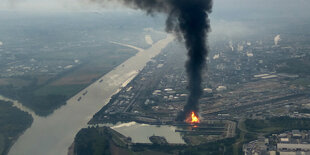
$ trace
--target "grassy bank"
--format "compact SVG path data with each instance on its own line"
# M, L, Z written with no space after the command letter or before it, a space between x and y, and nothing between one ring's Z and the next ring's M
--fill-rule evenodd
M31 124L33 120L33 119L30 114L27 113L19 110L18 108L11 106L14 105L10 102L8 102L0 100L0 154L2 155L6 154L9 150L9 149L17 139Z

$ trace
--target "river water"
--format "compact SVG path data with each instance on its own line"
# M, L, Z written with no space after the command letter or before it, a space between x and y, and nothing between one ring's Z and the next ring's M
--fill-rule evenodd
M131 137L133 143L152 143L149 139L149 137L153 136L153 135L165 137L168 143L175 144L185 144L184 139L183 141L182 137L179 132L174 132L177 128L174 126L166 125L162 125L158 126L156 125L142 124L134 122L128 122L130 123L119 124L121 125L112 126L111 128L124 135L127 137Z
M150 59L159 54L163 48L174 39L170 34L164 39L159 41L152 45L149 49L141 51L117 67L83 90L67 101L67 104L59 109L55 110L53 114L47 117L39 117L31 113L34 117L33 124L19 138L10 150L9 155L63 155L67 154L68 148L72 143L77 132L83 127L87 127L87 123L95 113L108 103L113 94L117 93L120 89L128 84L144 67Z
M133 143L151 143L151 142L148 137L154 136L152 135L165 137L168 143L173 144L186 144L184 141L180 132L176 132L177 129L180 129L175 126L171 125L154 125L138 123L133 121L133 122L124 123L120 122L115 124L100 124L90 125L87 127L100 127L107 126L120 133L127 137L131 138Z

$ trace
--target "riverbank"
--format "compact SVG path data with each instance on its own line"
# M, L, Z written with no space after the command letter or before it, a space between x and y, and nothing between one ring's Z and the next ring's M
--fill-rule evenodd
M145 65L174 39L170 34L166 38L159 41L154 44L148 49L137 53L137 54L118 66L108 73L83 90L67 101L67 104L59 109L55 110L53 114L45 118L41 117L35 119L32 125L17 141L8 154L16 155L27 154L44 154L48 155L61 154L67 154L68 147L71 145L75 135L82 128L87 126L87 123L97 111L107 104L113 94L117 93L120 89L130 82L129 79L133 79Z
M0 148L0 154L3 155L7 154L9 150L14 143L18 138L21 134L22 135L25 130L30 127L33 121L33 119L30 114L24 111L23 111L16 107L16 103L12 102L7 100L2 100L2 98L0 95Z

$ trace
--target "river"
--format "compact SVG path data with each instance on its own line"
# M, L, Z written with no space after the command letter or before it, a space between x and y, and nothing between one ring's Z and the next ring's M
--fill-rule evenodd
M9 152L9 155L63 155L67 154L68 148L73 141L75 136L80 129L87 126L87 122L91 119L93 115L108 103L113 94L117 93L121 88L127 85L152 58L160 53L162 49L166 47L174 38L172 35L167 35L167 37L153 44L149 49L141 50L134 56L130 58L99 79L67 101L67 104L59 109L55 110L54 113L47 117L42 117L34 116L34 121L30 128L27 129L24 134L20 136Z
M149 137L153 136L153 135L165 137L168 143L173 144L185 144L185 141L184 141L180 132L176 132L177 129L180 129L176 126L170 125L154 125L138 123L133 121L131 122L125 123L119 122L115 124L111 124L109 123L105 124L101 124L89 125L89 127L100 127L107 126L127 137L131 138L133 143L152 143L149 139Z
M185 144L185 143L180 133L174 131L178 128L177 127L169 125L162 125L158 126L156 125L142 124L134 122L128 122L130 123L125 123L118 125L112 126L111 128L127 137L131 137L132 138L132 142L137 143L152 143L149 139L149 137L153 136L153 135L165 137L168 143L173 144Z

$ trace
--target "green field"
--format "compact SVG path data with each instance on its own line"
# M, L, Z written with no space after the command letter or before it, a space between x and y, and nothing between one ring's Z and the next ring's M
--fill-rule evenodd
M306 75L310 75L310 69L309 71L310 63L310 56L304 56L306 57L296 58L292 58L287 60L283 60L278 63L283 65L280 66L282 67L277 68L277 72L289 73L290 74Z
M30 108L38 115L42 116L46 116L52 113L56 109L60 107L65 104L67 100L102 76L107 73L120 64L138 52L136 50L121 46L112 44L107 46L105 50L97 51L92 51L90 55L80 64L66 71L54 76L49 76L45 75L35 74L32 76L25 76L24 79L21 77L16 80L22 79L28 82L28 85L20 86L12 85L0 86L0 93L10 98L16 99L23 103L26 106ZM56 57L53 55L49 57Z
M301 130L309 130L310 128L310 119L301 119L286 117L275 117L277 118L272 118L264 120L246 120L245 122L247 130L254 132L266 134L276 133L285 131L290 130L296 129L297 128Z
M4 152L5 148L5 139L3 135L1 133L0 135L0 153L2 154Z
M310 78L301 78L297 79L293 81L292 80L292 84L305 87L310 87Z
M78 85L70 85L54 86L48 85L40 88L35 91L34 93L36 96L40 96L57 95L64 95L68 97L69 97L74 95L87 86L86 84L82 84Z

